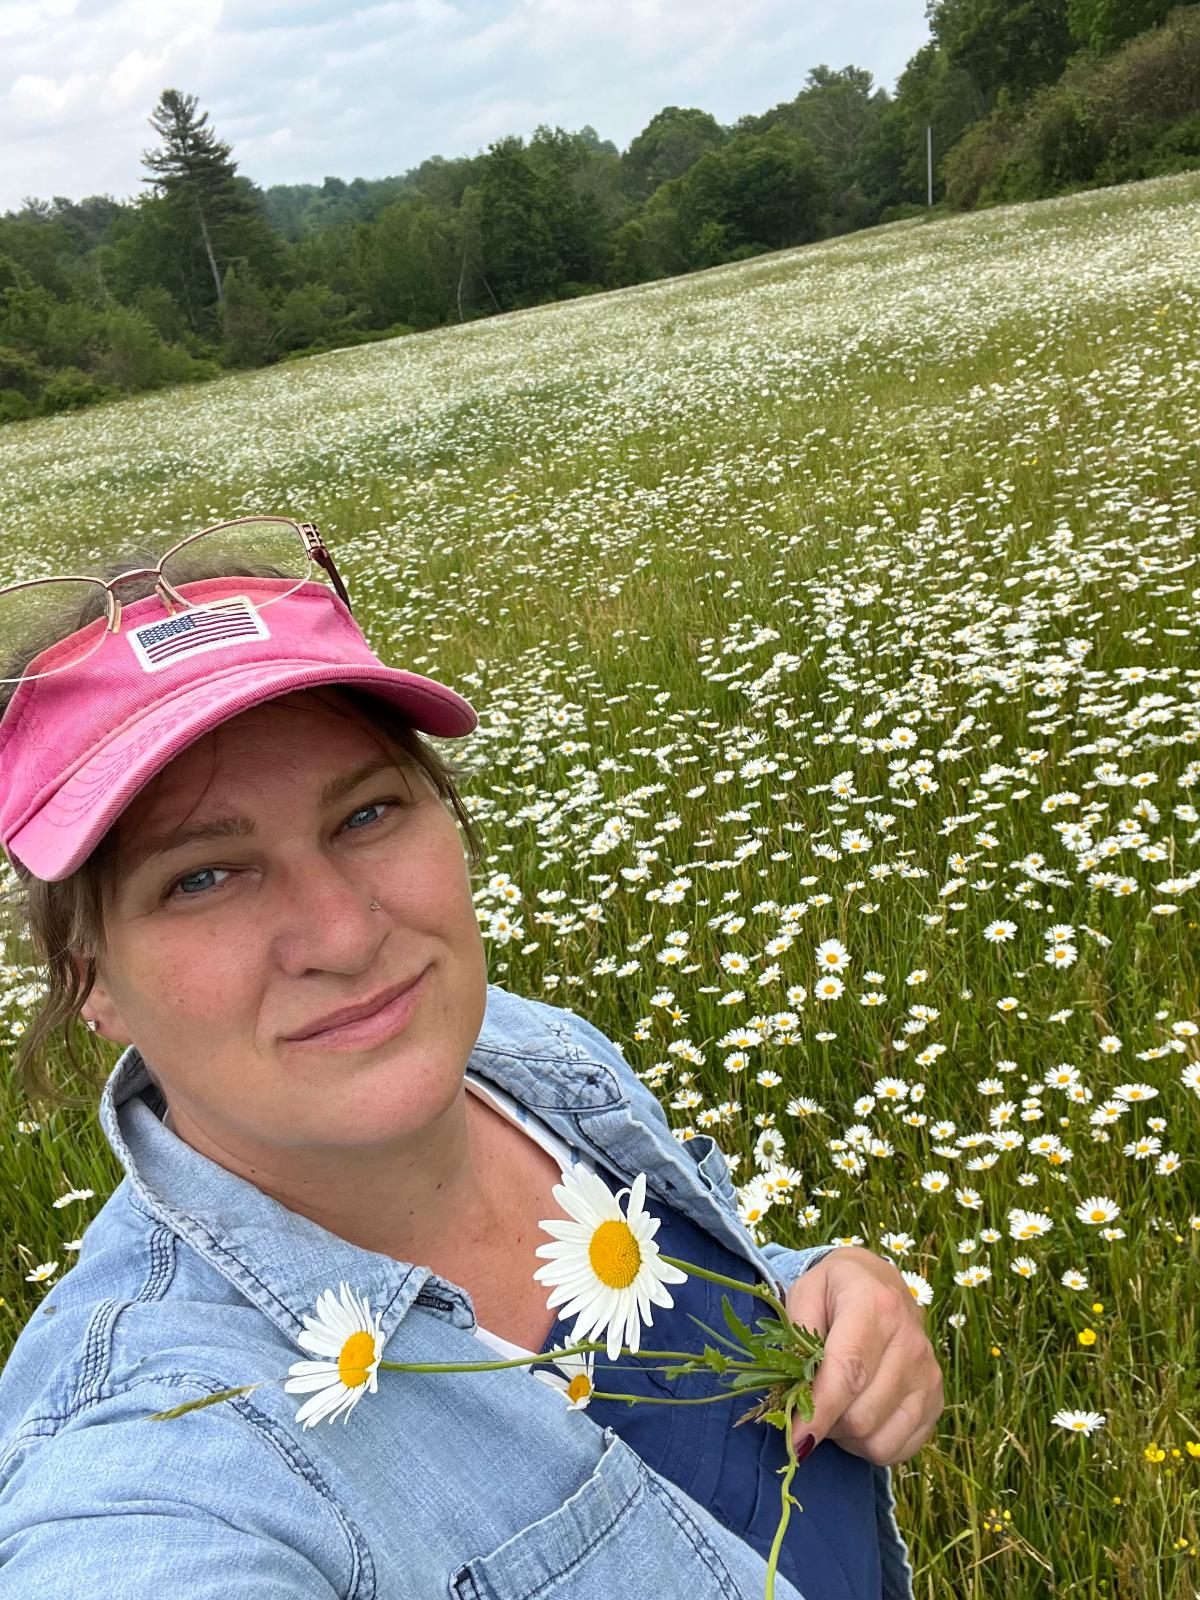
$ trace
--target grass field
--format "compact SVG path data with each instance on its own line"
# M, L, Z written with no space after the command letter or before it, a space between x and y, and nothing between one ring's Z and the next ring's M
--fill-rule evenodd
M1197 1303L1200 1299L1200 853L1200 173L924 225L909 222L676 280L421 335L0 431L3 578L67 571L134 544L157 551L207 521L261 511L312 518L328 538L368 637L387 661L443 677L476 704L482 724L456 755L489 851L476 894L493 982L582 1012L620 1043L683 1137L710 1130L729 1155L748 1227L793 1245L842 1237L892 1256L923 1303L946 1370L947 1407L934 1442L894 1474L921 1597L1192 1596L1200 1591ZM98 1128L81 1115L34 1116L8 1089L0 1131L5 1216L0 1353L70 1265L86 1226L121 1174ZM0 1037L20 1035L39 980L12 943L0 993ZM1078 1432L1054 1418L1094 1412Z

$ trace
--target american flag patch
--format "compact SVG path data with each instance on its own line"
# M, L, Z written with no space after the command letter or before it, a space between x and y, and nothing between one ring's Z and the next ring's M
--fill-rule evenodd
M182 659L254 638L269 638L270 634L254 604L245 596L233 597L201 604L161 621L144 624L130 631L126 636L143 670L148 673L159 671Z

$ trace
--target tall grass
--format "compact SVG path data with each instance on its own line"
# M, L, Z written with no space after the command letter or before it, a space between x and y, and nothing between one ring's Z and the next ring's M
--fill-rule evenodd
M1196 1401L1200 1119L1196 845L1200 840L1200 572L1196 564L1200 423L1200 175L1191 175L921 226L903 224L672 281L324 357L0 434L6 576L71 570L134 539L161 545L213 519L264 510L312 517L329 538L368 636L386 660L445 678L474 701L482 726L459 757L490 853L475 888L494 983L580 1010L615 1039L663 1100L680 1139L710 1130L729 1155L748 1228L795 1245L840 1237L891 1255L922 1302L945 1369L948 1405L934 1441L894 1475L922 1596L1182 1596L1196 1591L1200 1432ZM10 1337L50 1294L120 1171L93 1118L32 1115L10 1086L0 1122L7 1225L0 1289ZM37 995L38 975L13 941L0 1029L15 1040ZM1076 1215L1095 1196L1118 1208L1107 1226ZM1103 1416L1090 1434L1052 1421L1071 1410Z

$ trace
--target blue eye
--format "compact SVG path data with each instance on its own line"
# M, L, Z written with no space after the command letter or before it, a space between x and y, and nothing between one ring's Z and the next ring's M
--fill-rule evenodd
M169 883L164 892L164 899L186 898L198 899L214 892L212 888L202 889L195 893L183 891L182 886L201 878L220 873L227 873L234 869L205 867L196 869ZM359 807L347 817L342 827L353 832L363 832L382 824L384 817L375 817L360 827L349 827L354 819L372 811L389 812L400 805L401 801L388 799Z
M346 819L347 824L356 816L362 815L364 812L380 808L389 802L374 802L369 805L359 808L356 812L352 813L350 817ZM351 830L354 831L363 831L361 830Z
M177 880L169 889L170 893L191 881L225 869L204 868L188 874L184 877ZM197 896L184 893L181 897L186 898L197 898Z

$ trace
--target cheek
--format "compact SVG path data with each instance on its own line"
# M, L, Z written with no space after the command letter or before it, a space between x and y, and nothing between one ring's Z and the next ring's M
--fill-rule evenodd
M240 1015L239 995L248 989L258 964L254 956L226 932L221 938L193 929L158 929L131 968L132 1007L153 1027L157 1025L175 1038L192 1023L202 1024L207 1037L220 1032L224 1022Z
M392 871L397 906L406 903L419 908L425 916L439 920L443 926L466 918L477 927L468 869L456 826L446 812L432 816L430 827L424 830L415 850L394 861Z

